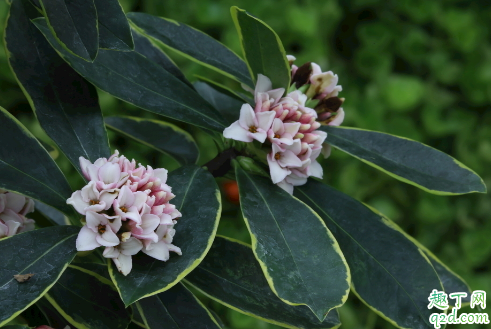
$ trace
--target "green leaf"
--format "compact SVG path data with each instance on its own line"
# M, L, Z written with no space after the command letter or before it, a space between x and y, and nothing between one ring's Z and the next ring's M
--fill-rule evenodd
M200 263L210 248L215 236L221 212L221 198L219 190L212 175L203 169L196 166L185 166L170 173L167 184L172 187L172 191L177 196L171 201L182 214L175 227L176 231L173 244L181 248L182 256L172 254L167 262L160 261L141 253L133 256L133 266L131 272L125 277L110 264L110 274L123 300L127 306L142 298L151 296L167 290L176 284Z
M199 266L185 278L185 282L190 284L211 298L237 311L286 328L333 328L340 325L336 309L330 311L322 324L306 306L291 306L281 301L272 291L250 246L239 241L224 237L217 236L209 252Z
M425 255L428 258L439 277L445 292L448 294L456 292L467 292L467 297L462 299L462 303L470 303L470 301L472 290L469 286L459 275L455 273L429 250L414 238L405 232L396 224L383 214L374 208L368 205L365 205L375 213L383 218L387 225L397 230L416 245Z
M215 89L219 92L237 100L241 102L242 104L248 102L252 105L254 105L254 101L251 99L247 99L237 93L231 89L211 79L209 79L205 77L197 75L194 76L200 81L206 83Z
M44 19L38 18L33 21L60 55L80 74L96 86L114 96L144 109L161 115L209 129L220 132L226 127L218 113L209 105L191 88L158 65L137 52L127 52L100 50L97 59L92 63L88 63L69 53L59 46L48 28Z
M132 12L127 14L128 18L135 27L144 34L153 38L161 44L176 51L182 55L207 67L245 84L251 87L253 86L251 79L249 78L247 66L241 58L225 46L206 34L182 23L172 20L143 13Z
M99 45L99 37L96 6L95 8L94 0L79 0L75 1L63 0L40 0L41 6L45 14L49 28L56 37L57 42L66 50L87 61L93 61L97 56Z
M70 196L72 192L63 174L47 152L38 141L21 123L5 110L0 107L0 120L2 127L0 130L0 140L7 141L0 149L0 188L23 194L34 199L41 201L69 215L73 215L73 209L65 203Z
M0 327L21 313L45 294L55 283L76 254L75 243L79 228L72 226L55 226L31 231L0 240ZM22 283L18 282L13 276L22 274L34 274L29 280Z
M476 192L486 193L486 187L482 179L474 172L463 164L444 153L421 143L412 140L383 133L352 128L325 126L320 128L328 133L326 142L347 153L403 182L416 186L428 192L441 195L452 195Z
M253 251L273 292L286 303L292 305L307 305L321 322L331 309L341 306L348 297L350 281L350 273L343 255L336 241L320 217L309 207L280 188L271 183L270 179L260 176L253 176L236 165L237 180L239 187L240 203L244 219L251 235Z
M70 224L68 220L63 213L41 202L37 201L35 201L35 209L38 211L51 222L55 225L68 225Z
M145 329L148 329L146 325L145 326L144 321L136 305L138 304L136 303L135 303L130 306L132 311L132 317L131 315L132 322L141 327ZM148 297L148 298L152 298L155 296L150 296L152 297Z
M48 325L53 328L64 328L68 325L69 327L70 325L66 319L51 305L45 297L43 297L36 302L36 305L46 317L48 320L47 326Z
M310 180L307 184L295 189L295 194L314 209L322 218L335 237L344 253L351 270L353 291L375 312L396 326L403 328L433 328L429 321L429 316L436 311L428 308L428 297L433 289L443 290L441 283L435 271L427 258L418 247L399 230L364 205L352 198L318 181Z
M163 153L171 156L177 160L180 164L191 164L196 163L199 155L199 150L192 136L188 133L175 125L161 121L149 119L141 119L136 117L122 116L113 116L105 119L106 125L110 128L118 132L134 139Z
M288 90L290 83L291 74L289 65L284 48L278 36L267 24L246 12L246 11L234 6L231 9L231 14L240 38L242 47L250 73L254 82L257 80L258 74L262 74L268 77L271 81L274 88L284 88Z
M212 105L224 118L229 124L233 123L239 119L241 106L245 103L216 90L215 88L204 82L195 82L194 87L200 95Z
M106 329L122 328L126 328L131 321L130 317L112 284L108 285L106 281L101 281L98 276L93 276L90 271L81 270L81 268L69 266L57 282L45 296L52 305L69 323L77 328L97 329L108 328Z
M107 285L114 286L108 271L108 267L106 263L102 264L93 262L78 262L76 258L69 266L74 269L84 272L96 278L101 282ZM119 300L119 296L116 298Z
M134 49L133 39L129 24L123 9L117 0L93 0L97 11L97 15L99 32L99 47L103 49L107 49L123 51L130 51Z
M132 29L133 34L134 38L135 47L135 51L139 53L160 66L167 71L186 84L191 87L192 86L185 76L173 61L157 46L148 38L137 32L136 30Z
M8 325L1 328L5 329L31 329L31 327L18 324L13 324L15 325Z
M145 323L148 329L174 329L217 328L221 328L208 309L185 287L180 282L178 284L166 291L157 295L142 299L136 304Z
M34 7L21 1L13 1L6 29L5 40L9 55L9 63L41 125L48 135L59 147L77 169L81 172L79 165L79 157L83 156L93 162L101 157L108 157L110 153L107 136L98 102L97 90L80 76L64 61L60 58L37 28L30 22L30 18L36 17L37 13Z

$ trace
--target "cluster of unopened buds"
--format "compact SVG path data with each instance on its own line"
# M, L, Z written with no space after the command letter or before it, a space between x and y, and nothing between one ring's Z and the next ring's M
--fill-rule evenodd
M149 166L145 167L140 164L137 168L135 160L130 161L116 151L109 159L100 158L93 163L80 156L80 165L85 178L90 181L86 186L72 194L67 203L72 205L79 213L85 216L85 224L82 228L77 238L76 245L78 251L89 251L104 245L103 257L111 258L121 274L127 275L131 271L132 265L132 256L141 251L152 257L162 261L168 261L170 250L180 255L182 250L171 243L175 233L174 226L181 214L169 201L175 197L170 188L166 183L168 170L162 168L154 169Z
M244 104L240 111L240 119L223 131L224 137L245 142L256 140L271 148L267 156L267 160L272 181L292 195L294 186L299 186L305 184L309 176L322 178L323 172L321 165L316 160L321 153L327 158L330 153L330 146L324 142L328 134L318 129L322 124L337 126L341 124L344 118L344 112L341 106L344 99L336 97L343 87L337 85L338 77L330 71L322 72L318 64L308 62L300 67L293 65L294 57L288 56L292 71L292 84L289 92L284 98L285 88L272 89L272 84L269 78L259 73L255 89L250 91L254 94L255 108L248 104Z
M29 231L34 229L35 221L24 216L34 211L34 201L31 199L19 194L0 189L0 239L12 236L18 233Z

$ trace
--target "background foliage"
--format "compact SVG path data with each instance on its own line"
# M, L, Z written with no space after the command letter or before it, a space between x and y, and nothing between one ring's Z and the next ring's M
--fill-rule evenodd
M119 0L126 11L140 11L173 19L190 25L207 33L241 54L239 41L229 13L230 6L236 5L261 18L278 33L288 53L296 56L298 65L311 60L339 75L346 114L344 125L386 132L414 139L439 149L458 159L478 173L489 187L491 179L491 42L488 18L491 14L491 6L484 1L366 0L288 0L279 2L271 0L186 0ZM491 203L488 195L481 194L447 197L431 195L394 179L338 151L334 151L330 159L324 162L325 181L342 191L377 208L425 245L474 288L491 292L491 222L489 218ZM52 143L34 120L34 116L8 65L2 43L0 57L0 103L27 126L31 132L46 143ZM379 318L351 295L348 303L339 310L344 328L391 328L390 324ZM174 161L110 131L111 149L117 148L129 158L133 156L148 164L174 169L178 166ZM218 232L247 241L249 236L232 197L224 202L224 214ZM229 328L276 328L271 325L235 312L204 298L205 303L221 316ZM168 51L191 81L197 80L196 75L210 77L234 88L238 87L234 82ZM119 114L121 106L131 113L131 106L101 92L100 101L105 116ZM76 190L82 186L82 179L61 152L56 161L70 179L70 183ZM199 164L203 164L214 156L212 142L199 134L196 138L201 147ZM9 5L0 1L0 24L4 26Z

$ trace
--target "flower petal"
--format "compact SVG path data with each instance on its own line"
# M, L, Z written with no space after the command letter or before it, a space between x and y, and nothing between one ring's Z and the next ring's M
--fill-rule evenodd
M241 108L240 113L239 123L241 127L247 130L252 126L256 126L257 124L255 114L253 109L250 105L246 103L247 104L243 104Z
M85 215L87 211L84 209L90 205L88 202L83 201L82 195L82 191L78 190L71 194L73 195L67 200L67 202L65 203L72 205L79 214Z
M169 250L167 245L164 241L160 241L156 243L152 243L149 247L151 248L146 249L142 249L143 252L152 257L159 260L163 261L167 261L169 258Z
M343 109L341 108L339 108L337 112L336 116L334 120L328 123L328 125L333 126L338 126L344 121L345 113Z
M119 272L126 276L128 274L129 274L132 268L132 260L131 256L120 254L117 258L113 258L113 261L117 268Z
M292 185L288 183L284 180L280 181L282 182L277 183L278 186L287 192L292 195L293 193L293 185Z
M273 111L269 111L265 112L261 112L256 114L257 121L258 123L258 127L266 132L270 129L272 125L275 118L276 113Z
M138 253L143 247L143 245L141 241L133 237L130 237L126 242L122 242L120 246L121 252L125 255L134 255Z
M76 249L79 251L83 251L92 250L97 248L101 246L96 240L96 238L98 234L94 232L89 228L87 226L83 226L81 230L78 235L76 242Z
M103 257L108 258L116 258L119 256L120 252L118 248L110 247L106 247L103 253Z
M245 142L251 142L254 138L250 137L248 133L249 131L243 128L239 123L239 121L236 121L230 126L224 129L223 136L226 138L232 139Z
M108 219L104 217L104 215L96 213L92 211L88 211L86 214L86 226L94 232L98 232L98 227L100 224L104 225L108 224Z
M101 235L97 235L96 237L96 241L100 244L104 246L109 247L115 246L120 244L120 241L116 234L115 234L107 224L105 232Z
M269 166L271 178L273 182L275 184L283 180L290 172L288 169L280 167L280 166L277 161L276 161L272 158L275 156L270 154L272 153L268 154L267 159Z
M24 206L26 202L26 197L17 193L9 192L5 194L6 198L6 203L5 207L9 209L10 209L16 213L20 212Z
M281 153L281 156L278 162L280 166L285 167L293 168L302 166L302 162L293 152L289 150L285 150L285 151Z
M261 92L266 92L271 90L272 88L272 84L271 80L267 77L261 74L258 74L258 78L256 84L254 94L255 92L255 95Z

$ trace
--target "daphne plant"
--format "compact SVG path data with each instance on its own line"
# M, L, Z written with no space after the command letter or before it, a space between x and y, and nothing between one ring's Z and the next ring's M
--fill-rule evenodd
M345 303L350 292L393 325L402 328L431 328L428 295L433 291L472 293L467 284L436 257L384 215L323 182L323 166L333 146L402 181L433 194L450 195L487 192L484 183L476 173L448 155L419 142L379 132L341 126L345 116L338 76L311 62L296 66L294 57L286 54L278 36L267 24L235 6L231 10L243 51L242 58L204 33L173 20L140 13L124 14L117 0L71 1L12 0L5 35L9 63L42 128L86 182L74 191L46 148L10 113L0 108L0 138L5 141L0 150L0 327L22 320L28 327L39 326L87 328L223 328L222 321L194 296L197 291L235 310L287 328L334 328L340 325L337 309ZM222 212L221 197L216 181L222 176L237 181L241 213L252 245L216 233ZM180 167L174 171L144 166L116 152L111 156L106 127L173 158ZM164 52L170 49L243 85L233 90L207 78L192 84ZM103 117L95 88L136 106L143 115ZM213 160L203 164L193 134L198 133L214 140L218 148ZM35 199L37 212L48 220L36 224L24 216L33 210Z

